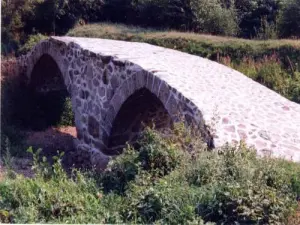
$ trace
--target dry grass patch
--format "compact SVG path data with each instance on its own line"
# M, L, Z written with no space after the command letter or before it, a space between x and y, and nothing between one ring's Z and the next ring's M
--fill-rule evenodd
M256 46L262 46L271 48L289 45L295 48L300 48L300 40L296 39L264 40L252 40L239 38L220 36L211 35L207 34L200 34L192 32L182 32L171 30L158 30L150 29L134 26L127 26L119 24L104 23L96 24L90 24L82 26L78 26L69 32L67 35L76 36L83 36L90 37L101 38L105 35L123 35L124 39L128 38L128 37L137 35L143 38L148 39L158 38L161 39L183 39L197 41L203 41L212 43L217 44L228 44L232 43L237 44L246 44Z

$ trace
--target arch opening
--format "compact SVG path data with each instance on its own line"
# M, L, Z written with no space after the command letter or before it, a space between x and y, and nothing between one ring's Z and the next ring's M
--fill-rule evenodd
M24 116L23 125L27 128L34 130L44 130L49 127L61 125L68 126L74 126L74 116L73 114L70 96L64 83L63 75L54 59L49 54L43 54L35 65L31 74L29 83L27 87L26 100L27 109Z
M148 126L153 127L158 130L163 130L166 128L170 128L173 124L172 119L162 102L158 99L156 95L152 93L146 88L142 88L133 93L122 105L114 120L108 143L109 154L120 154L127 143L131 144L135 144L139 134Z

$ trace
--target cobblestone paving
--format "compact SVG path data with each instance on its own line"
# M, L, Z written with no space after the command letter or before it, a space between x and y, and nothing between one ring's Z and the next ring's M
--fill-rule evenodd
M28 64L28 58L32 58L35 52L50 54L58 63L63 72L68 89L72 94L72 98L75 114L86 114L85 120L90 120L94 125L100 123L100 131L93 132L89 125L82 125L82 119L77 115L77 121L76 125L80 133L84 133L88 130L92 140L85 141L85 143L102 150L92 143L104 129L109 136L111 125L116 114L125 100L138 89L145 87L157 96L166 108L173 119L176 113L183 115L187 120L191 117L205 130L209 130L204 135L207 141L211 141L207 136L213 137L213 145L218 148L227 142L234 143L244 140L249 146L253 146L258 150L258 154L265 154L300 161L300 105L292 102L236 71L230 68L207 59L173 50L142 43L129 42L99 39L70 37L55 37L45 42L53 48L58 45L57 50L47 50L46 44L41 45L28 55L23 64ZM96 83L101 82L97 87L98 93L94 95L92 84L88 88L93 100L93 95L106 96L98 101L99 115L93 114L94 119L90 119L91 115L88 111L93 107L83 110L78 106L86 103L78 101L80 90L75 90L78 82L86 83L78 79L85 79L89 83L88 79ZM80 74L84 74L80 78L66 77L71 75L72 70L75 74L74 63L81 64L77 58L84 54L87 58L84 62L92 61L91 78L88 78L89 68L85 69L81 66ZM103 64L99 64L87 57L101 58ZM101 107L105 107L105 101L108 105L106 112L101 112ZM113 114L108 121L103 119L107 114ZM38 60L31 60L32 65ZM113 105L113 112L108 109ZM100 135L100 139L106 138ZM73 52L71 56L68 52ZM107 93L112 89L112 93Z

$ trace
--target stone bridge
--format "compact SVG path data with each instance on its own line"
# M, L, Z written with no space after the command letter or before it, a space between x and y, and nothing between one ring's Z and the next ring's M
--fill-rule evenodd
M283 157L300 162L300 105L294 103L234 70L225 66L201 57L143 43L139 43L100 39L69 37L51 37L50 39L40 42L25 56L20 57L19 62L31 85L35 86L36 90L43 91L50 87L59 89L66 88L71 97L78 137L79 146L88 148L92 155L93 162L103 164L113 155L119 152L118 147L123 145L127 141L133 141L143 126L154 122L158 128L168 127L175 121L184 120L190 124L195 124L201 129L203 137L210 147L219 147L227 142L234 143L244 140L249 146L253 145L257 149L259 154L267 153L277 157Z

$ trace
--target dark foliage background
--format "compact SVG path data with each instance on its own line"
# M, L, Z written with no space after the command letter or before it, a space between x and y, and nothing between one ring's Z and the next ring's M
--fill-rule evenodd
M46 35L62 35L77 24L105 21L121 23L163 29L175 29L179 30L247 38L269 39L270 38L291 38L300 36L300 0L33 0L29 1L25 0L2 0L2 54L6 55L10 53L18 53L18 49L26 42L31 35L39 33Z

